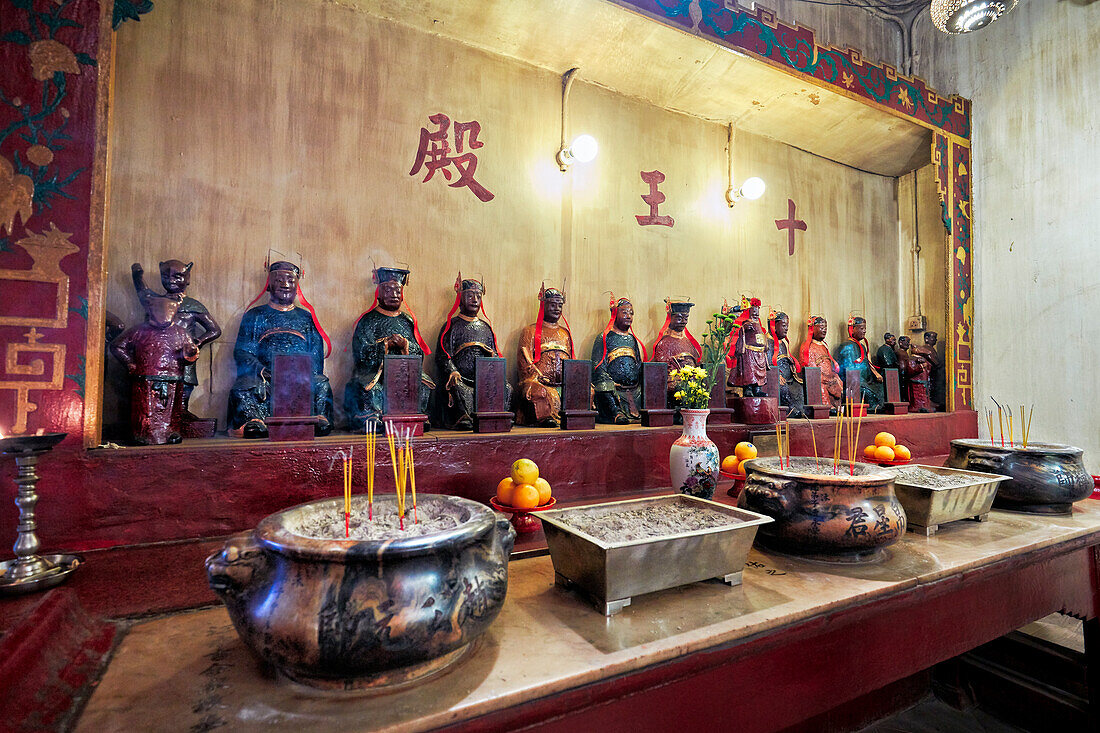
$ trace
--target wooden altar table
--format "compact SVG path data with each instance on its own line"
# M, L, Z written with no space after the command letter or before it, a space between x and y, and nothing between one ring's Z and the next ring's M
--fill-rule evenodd
M709 581L639 597L621 613L607 619L577 596L555 587L548 556L512 561L509 593L501 614L471 654L447 672L409 688L379 695L337 696L304 690L266 675L238 640L222 607L137 623L126 635L77 725L77 731L227 729L363 731L432 729L576 731L705 730L771 731L787 727L900 680L1051 613L1063 611L1085 619L1090 661L1096 657L1097 549L1100 545L1100 502L1084 500L1069 517L1041 517L993 511L986 523L964 522L948 525L930 539L910 533L879 564L864 565L827 564L753 549L740 588Z

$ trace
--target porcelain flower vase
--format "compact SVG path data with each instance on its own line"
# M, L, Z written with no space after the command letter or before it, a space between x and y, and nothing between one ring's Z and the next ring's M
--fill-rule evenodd
M683 434L674 442L670 450L670 472L672 487L683 493L703 499L711 499L714 495L719 473L719 452L715 443L707 437L705 428L709 409L682 409L683 423Z

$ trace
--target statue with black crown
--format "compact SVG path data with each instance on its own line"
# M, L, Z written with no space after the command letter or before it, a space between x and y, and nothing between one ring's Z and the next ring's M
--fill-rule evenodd
M522 329L517 352L519 382L516 403L517 423L545 427L559 427L561 423L560 409L563 384L563 360L575 358L570 326L563 315L565 300L565 289L547 288L543 284L538 295L540 304L536 321Z
M442 428L467 430L472 428L475 411L475 367L477 358L502 357L492 324L484 310L485 285L480 279L462 278L460 273L455 283L456 296L454 303L440 332L437 343L436 358L441 385L436 399L440 409ZM503 385L505 394L504 405L510 405L512 400L512 386L505 381Z
M640 421L641 371L643 362L647 360L646 348L633 332L632 326L634 311L631 301L627 298L615 299L612 293L610 304L610 319L602 333L594 340L591 354L593 390L598 422L609 424L628 424Z
M434 382L423 370L422 359L431 352L420 333L417 320L404 298L404 289L409 281L410 270L390 267L379 267L374 270L373 281L376 287L372 303L357 321L352 340L353 374L345 389L344 403L350 431L363 433L369 420L380 420L387 411L387 402L383 372L386 355L409 355L422 357L418 394L419 413L428 415Z
M277 355L309 355L311 364L312 415L316 420L314 431L316 435L327 435L333 428L333 405L330 383L324 372L324 361L331 349L328 337L320 325L312 308L305 299L299 283L302 274L301 267L285 261L270 263L265 289L249 306L267 294L268 303L251 308L243 316L233 352L237 367L237 377L230 392L228 407L228 427L231 435L248 438L262 438L268 435L267 421L271 416L271 383L274 360Z
M671 375L674 371L686 366L699 366L702 362L702 347L688 329L689 313L694 304L685 298L677 299L665 299L666 309L666 319L653 346L653 361L667 363L669 371L667 402L668 407L674 407L676 403L673 395L679 387L679 380Z

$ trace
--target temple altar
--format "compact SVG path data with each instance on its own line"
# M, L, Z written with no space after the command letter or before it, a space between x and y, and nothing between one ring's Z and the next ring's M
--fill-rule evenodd
M879 560L861 565L816 561L753 545L738 586L708 580L635 597L612 618L560 585L539 526L497 544L500 611L480 637L448 669L378 694L323 694L286 681L248 653L204 569L210 555L247 556L225 539L295 505L337 500L342 460L345 504L335 543L354 557L351 500L402 493L409 477L413 502L444 494L485 507L525 459L553 489L553 504L502 507L538 511L670 494L670 451L682 428L645 423L643 372L660 375L665 363L704 365L702 342L731 302L748 306L729 345L732 399L780 399L794 417L707 425L712 452L771 460L860 450L841 390L864 395L863 437L887 432L919 462L940 466L956 438L992 438L994 424L976 395L975 336L970 99L933 88L872 34L866 53L760 5L679 0L290 0L157 0L153 3L42 1L4 6L0 59L0 347L0 435L68 434L41 462L37 513L27 525L24 499L0 501L0 530L35 528L45 550L84 553L65 587L0 602L0 689L11 692L11 720L68 731L143 729L526 730L853 730L928 693L934 667L1046 615L1064 613L1084 621L1085 658L1100 668L1100 503L1080 499L1066 517L992 511L987 522L959 521L930 538L900 529ZM156 261L191 278L175 296L210 318L208 344L173 344L186 357L173 416L206 417L201 435L181 428L145 441L111 353L112 331L138 327L153 296L127 267ZM311 439L267 441L269 352L300 351L307 342L314 390L306 399L317 427ZM416 406L417 432L403 436L414 470L379 441L381 479L374 481L375 440L391 389ZM579 414L591 386L594 425L560 418L563 389ZM745 481L724 474L714 500L732 506ZM248 310L264 274L283 301ZM814 389L803 420L803 366L819 367ZM326 610L329 628L354 628L334 602ZM888 331L912 346L875 351ZM384 355L405 359L388 373L414 378L384 380ZM711 408L734 413L719 383ZM895 361L880 383L874 377L882 355ZM874 414L881 397L905 414ZM667 412L682 408L669 383ZM508 531L499 502L493 530ZM480 411L494 432L478 432Z
M606 619L571 592L556 588L549 558L539 557L511 562L512 583L502 614L481 644L452 671L407 690L343 699L312 695L260 674L220 608L137 623L122 641L107 672L77 724L77 732L137 727L147 730L176 730L214 719L238 729L299 730L303 724L342 730L499 730L529 726L533 730L711 727L717 710L729 711L729 700L735 700L738 730L767 731L792 725L910 675L1044 615L1061 610L1094 620L1100 608L1087 579L1095 572L1100 536L1100 504L1085 500L1070 517L1034 517L995 511L988 522L958 525L932 539L908 534L882 565L832 566L768 552L752 551L741 587L705 582L642 596L626 614ZM831 679L827 686L793 674L788 666L794 659L812 660L813 679Z

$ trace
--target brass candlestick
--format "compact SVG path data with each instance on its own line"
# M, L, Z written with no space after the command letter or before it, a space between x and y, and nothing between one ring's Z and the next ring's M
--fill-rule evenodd
M64 432L38 435L0 438L0 455L14 457L18 471L15 481L18 488L15 502L19 510L16 541L14 547L15 559L0 563L0 594L13 595L41 590L60 584L81 563L81 557L74 555L37 555L40 543L36 533L37 524L35 510L38 499L36 488L38 477L36 470L39 455L49 451L65 437Z

